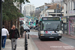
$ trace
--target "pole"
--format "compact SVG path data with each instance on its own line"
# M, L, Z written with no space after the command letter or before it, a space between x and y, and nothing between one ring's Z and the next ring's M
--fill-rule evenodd
M26 31L25 32L25 50L28 50L27 46L28 47L27 45L29 44L27 42Z
M28 35L28 40L29 38L29 33Z
M61 19L62 17L62 0L61 1Z
M45 4L44 7L44 12L43 10L44 14L44 18L45 16Z
M2 43L1 45L2 38L1 37L2 33L1 35L2 23L2 0L0 0L0 50L1 50L1 47Z
M57 5L56 7L56 18L57 16Z

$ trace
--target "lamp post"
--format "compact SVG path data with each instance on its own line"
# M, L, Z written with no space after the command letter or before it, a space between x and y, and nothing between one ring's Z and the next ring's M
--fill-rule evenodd
M0 50L1 50L2 45L1 40L2 42L2 36L1 38L2 33L1 35L2 31L1 32L2 28L2 2L4 2L4 0L0 0Z
M0 50L1 50L1 45L2 45L1 43L2 39L1 37L2 33L1 35L2 30L1 32L2 26L2 0L0 0Z

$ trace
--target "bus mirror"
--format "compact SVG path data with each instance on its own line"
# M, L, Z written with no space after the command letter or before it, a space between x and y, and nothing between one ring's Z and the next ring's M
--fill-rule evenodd
M63 23L62 19L61 22L62 23Z
M42 21L40 21L39 23L40 25Z

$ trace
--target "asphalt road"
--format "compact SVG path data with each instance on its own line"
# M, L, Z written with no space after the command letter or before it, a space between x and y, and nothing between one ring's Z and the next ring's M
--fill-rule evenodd
M69 46L75 47L75 40L74 39L66 38L68 37L63 37L59 40L61 41L57 41L54 39L44 39L43 41L39 40L38 36L38 32L34 30L31 30L31 32L26 34L31 34L29 35L33 38L32 39L38 48L40 50L46 50L44 49L50 50L48 49L54 50L54 48L50 48L50 46ZM72 49L74 50L75 50L75 48L73 48L71 49L67 49L68 50L73 50ZM43 48L43 49L40 48L44 47ZM65 49L63 49L61 50L65 50ZM56 49L57 50L58 50L58 48ZM40 46L40 47L39 48L39 46ZM71 47L69 47L69 48L70 48ZM59 49L60 49L61 48L59 48Z
M75 39L67 38L68 37L63 37L59 40L62 42L71 46L74 46L75 48Z

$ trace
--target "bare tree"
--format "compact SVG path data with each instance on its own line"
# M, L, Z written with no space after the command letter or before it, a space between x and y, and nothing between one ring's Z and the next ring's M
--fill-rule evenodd
M35 12L35 16L39 17L39 16L41 12L41 10L40 9L36 9Z
M31 11L30 14L33 18L34 17L38 18L40 16L41 10L39 9L34 10L36 11Z

